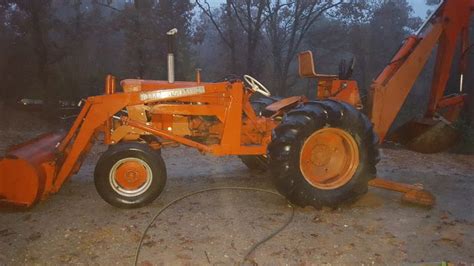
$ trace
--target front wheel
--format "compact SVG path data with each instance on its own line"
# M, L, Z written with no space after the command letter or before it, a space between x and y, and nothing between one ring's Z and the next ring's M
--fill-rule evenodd
M367 117L351 106L346 103L330 100L305 103L288 112L281 124L276 127L273 133L272 141L268 147L269 165L272 177L278 191L289 199L292 203L304 207L309 205L318 208L324 206L335 207L342 203L353 201L368 191L368 180L375 178L376 172L375 166L379 159L379 155L377 147L378 140Z
M150 148L147 144L143 143L129 142L131 143L121 143L111 146L100 158L95 169L95 185L98 193L104 200L115 207L124 208L138 208L150 203L160 195L165 185L167 176L165 165L160 153Z

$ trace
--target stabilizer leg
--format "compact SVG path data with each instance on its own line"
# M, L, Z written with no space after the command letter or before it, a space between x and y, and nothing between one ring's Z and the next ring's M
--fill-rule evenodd
M422 184L417 184L415 185L397 182L391 181L384 179L376 178L368 182L370 186L389 190L398 192L403 193L402 197L402 201L416 204L421 205L427 207L432 207L435 203L435 197L428 191L424 190Z

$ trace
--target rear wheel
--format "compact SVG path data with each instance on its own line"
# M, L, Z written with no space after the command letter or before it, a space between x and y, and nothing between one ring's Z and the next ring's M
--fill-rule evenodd
M293 203L300 206L313 206L317 208L324 206L334 207L342 203L352 201L367 192L369 180L375 178L376 172L375 166L379 159L377 146L378 140L367 117L348 104L331 100L305 103L287 113L281 124L275 128L271 142L268 148L269 162L273 180L279 192L285 196Z
M95 169L95 186L100 196L107 202L115 207L124 208L135 208L143 206L153 201L161 194L166 182L166 169L160 153L150 148L147 144L141 143L120 143L110 147L100 158Z

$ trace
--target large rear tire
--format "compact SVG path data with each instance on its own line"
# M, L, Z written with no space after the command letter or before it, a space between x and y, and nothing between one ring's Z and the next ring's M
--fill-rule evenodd
M269 165L272 177L278 191L289 199L292 203L304 207L309 205L318 208L325 206L335 207L342 203L351 202L367 192L368 188L368 181L376 177L376 165L379 159L378 146L378 139L373 130L372 125L366 116L348 104L332 100L325 100L305 103L287 113L282 122L273 132L272 141L268 147Z
M138 208L150 203L160 195L165 185L167 176L165 165L160 153L154 150L144 143L130 142L131 143L124 142L109 147L107 151L103 153L98 162L95 169L94 178L96 188L99 195L107 202L115 207L124 208Z

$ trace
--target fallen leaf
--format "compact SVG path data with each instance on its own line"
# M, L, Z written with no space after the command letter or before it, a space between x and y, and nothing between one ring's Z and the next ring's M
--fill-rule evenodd
M28 238L28 240L32 241L39 240L37 239L41 238L42 234L39 232L34 232L36 233L32 233Z

